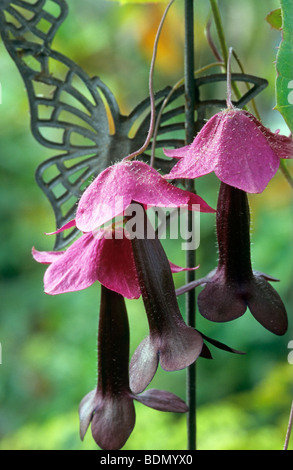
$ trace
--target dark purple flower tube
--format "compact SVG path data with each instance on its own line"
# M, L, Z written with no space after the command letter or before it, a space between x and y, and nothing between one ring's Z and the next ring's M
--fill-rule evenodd
M287 314L283 303L278 293L267 281L277 280L260 272L252 271L250 247L250 214L247 194L243 191L221 182L217 208L217 235L219 255L218 267L215 271L203 279L201 283L206 285L198 297L198 305L200 313L209 320L217 322L225 322L238 318L244 314L248 307L255 319L271 332L281 336L286 332L288 325Z
M135 411L133 400L139 401L147 406L160 411L186 412L188 409L184 401L170 392L152 389L136 396L130 389L129 384L129 326L125 302L123 296L102 286L98 340L98 387L86 395L81 402L79 407L80 423L80 435L82 440L91 422L92 437L103 450L117 450L122 448L133 430L135 423Z
M145 238L132 238L133 252L141 291L149 326L149 334L141 343L136 350L131 360L130 367L130 382L131 390L138 393L145 389L152 379L157 369L159 362L162 368L167 371L173 371L183 369L192 364L200 355L204 347L202 335L197 331L186 325L181 315L177 301L173 279L169 263L161 243L153 231L145 213L144 227L145 231Z

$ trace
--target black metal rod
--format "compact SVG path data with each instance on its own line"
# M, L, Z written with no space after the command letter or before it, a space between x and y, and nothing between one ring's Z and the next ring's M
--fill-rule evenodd
M194 0L185 0L185 63L184 67L185 83L185 95L186 109L185 113L186 119L186 144L193 142L195 131L194 116L195 104L194 67ZM186 399L189 409L187 416L187 440L188 450L196 450L196 367L194 363L187 370ZM196 318L195 319L196 302L195 289L186 294L186 320L188 325L195 328ZM191 267L196 265L196 256L194 250L187 250L186 257L187 266ZM195 271L187 271L186 280L187 283L195 280ZM194 180L187 180L186 189L190 191L195 191ZM192 214L190 211L188 219L188 229L190 234L192 228Z

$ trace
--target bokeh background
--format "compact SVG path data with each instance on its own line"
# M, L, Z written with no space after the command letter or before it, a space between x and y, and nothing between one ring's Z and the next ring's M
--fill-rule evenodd
M89 431L83 443L79 441L78 405L83 396L96 385L96 348L100 287L96 284L84 291L52 297L43 294L43 275L45 267L34 262L31 256L32 245L41 250L53 249L54 239L43 234L56 228L50 204L35 182L34 175L37 165L54 154L39 145L31 135L28 103L23 83L15 66L1 42L0 47L0 78L2 93L0 109L0 311L0 340L2 348L2 363L0 367L0 450L97 449ZM252 216L252 255L254 268L279 278L282 282L274 284L286 305L290 319L289 332L283 337L277 337L262 328L248 312L241 318L229 324L211 324L197 314L198 330L247 353L240 356L213 349L213 361L201 359L197 361L197 443L200 450L281 450L284 443L293 393L293 365L288 362L288 342L293 340L292 309L292 191L280 170L262 194L250 197ZM91 75L99 75L114 93L123 112L127 114L137 103L148 95L148 72L155 33L164 8L163 4L125 5L105 0L70 0L70 13L57 34L53 45L55 49L70 57ZM266 23L265 17L269 11L279 7L279 2L274 0L221 0L220 7L228 45L235 49L243 64L246 72L266 78L270 85L255 99L264 124L289 136L289 131L279 113L275 109L275 58L281 35ZM186 416L158 412L136 403L137 424L124 449L171 450L186 449ZM183 76L184 27L183 0L177 0L169 13L161 38L155 74L155 89L174 83ZM201 218L201 241L197 254L201 277L217 264L214 215L203 214ZM215 61L205 38L205 27L210 13L208 1L196 0L195 5L195 39L196 69ZM148 331L142 301L127 301L131 330L131 346L132 352ZM185 397L186 371L170 373L159 370L151 386L165 389ZM197 180L197 192L215 207L219 182L212 174ZM168 256L174 262L185 264L184 253L178 250L178 244L173 241L165 245ZM175 274L176 287L184 284L184 274ZM178 301L184 316L184 298ZM217 42L214 25L211 32ZM290 161L288 167L293 173L293 167Z

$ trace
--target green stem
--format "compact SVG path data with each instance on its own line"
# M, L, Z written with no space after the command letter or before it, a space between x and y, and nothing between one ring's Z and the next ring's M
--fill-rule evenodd
M290 173L287 168L285 163L284 160L280 159L280 169L290 186L293 190L293 179Z
M210 0L210 2L214 19L220 44L222 55L225 65L225 67L227 67L228 59L228 49L225 37L224 30L218 6L218 4L217 0Z
M225 66L225 71L227 72L228 63L229 55L228 49L225 37L224 28L222 22L217 0L210 0L210 3L215 23L220 44L223 59ZM232 86L233 90L237 99L241 99L241 94L236 84L233 81Z
M164 100L162 104L159 112L157 118L154 132L153 136L150 165L152 167L154 166L155 156L156 145L156 141L161 120L162 115L164 110L169 102L172 96L179 87L184 84L184 78L182 78L177 82L176 82ZM195 76L210 69L211 68L218 66L224 66L223 62L216 62L207 65L195 71L194 74Z
M158 44L163 26L168 12L175 0L170 0L165 10L157 31L153 49L153 53L151 63L149 77L149 91L151 106L151 119L148 134L146 139L144 143L141 148L127 156L122 160L131 160L135 158L140 155L147 149L152 137L154 131L155 125L155 104L154 89L153 84L155 63L157 55Z
M240 69L242 74L245 74L244 68L238 56L234 50L233 51L233 55ZM257 108L256 105L254 98L251 101L251 102L255 115L260 122L261 120L261 118ZM249 92L250 87L248 83L246 81L245 83L246 87Z
M291 409L290 413L288 426L286 436L283 450L288 450L289 442L292 429L293 421L293 400L292 402Z

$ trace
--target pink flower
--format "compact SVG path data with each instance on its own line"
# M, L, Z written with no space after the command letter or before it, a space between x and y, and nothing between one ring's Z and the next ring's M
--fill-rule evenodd
M169 183L154 169L145 163L138 161L122 161L104 170L90 185L83 194L79 202L76 214L76 225L82 232L89 232L104 224L119 215L124 214L126 210L132 202L137 202L146 206L150 206L172 208L186 206L191 210L198 209L192 205L200 205L200 212L215 212L202 198L190 192L181 189Z
M54 252L41 252L33 248L32 253L34 258L37 262L50 265L46 271L44 277L44 287L45 293L53 295L82 290L90 286L95 282L98 281L109 289L117 292L127 298L132 299L139 298L141 293L137 277L133 254L131 241L126 235L125 230L121 227L116 227L115 230L111 228L98 230L93 232L85 233L72 244L66 251ZM186 269L170 263L172 272L179 272ZM58 231L74 226L74 221L72 221Z
M260 123L253 115L246 111L233 108L221 112L215 115L208 121L195 138L192 144L178 149L166 150L164 155L175 158L179 158L179 162L173 167L170 173L164 176L167 179L174 179L185 178L192 179L205 175L214 171L217 177L224 183L250 193L258 193L262 192L279 168L280 158L293 158L293 140L288 137L274 133Z

